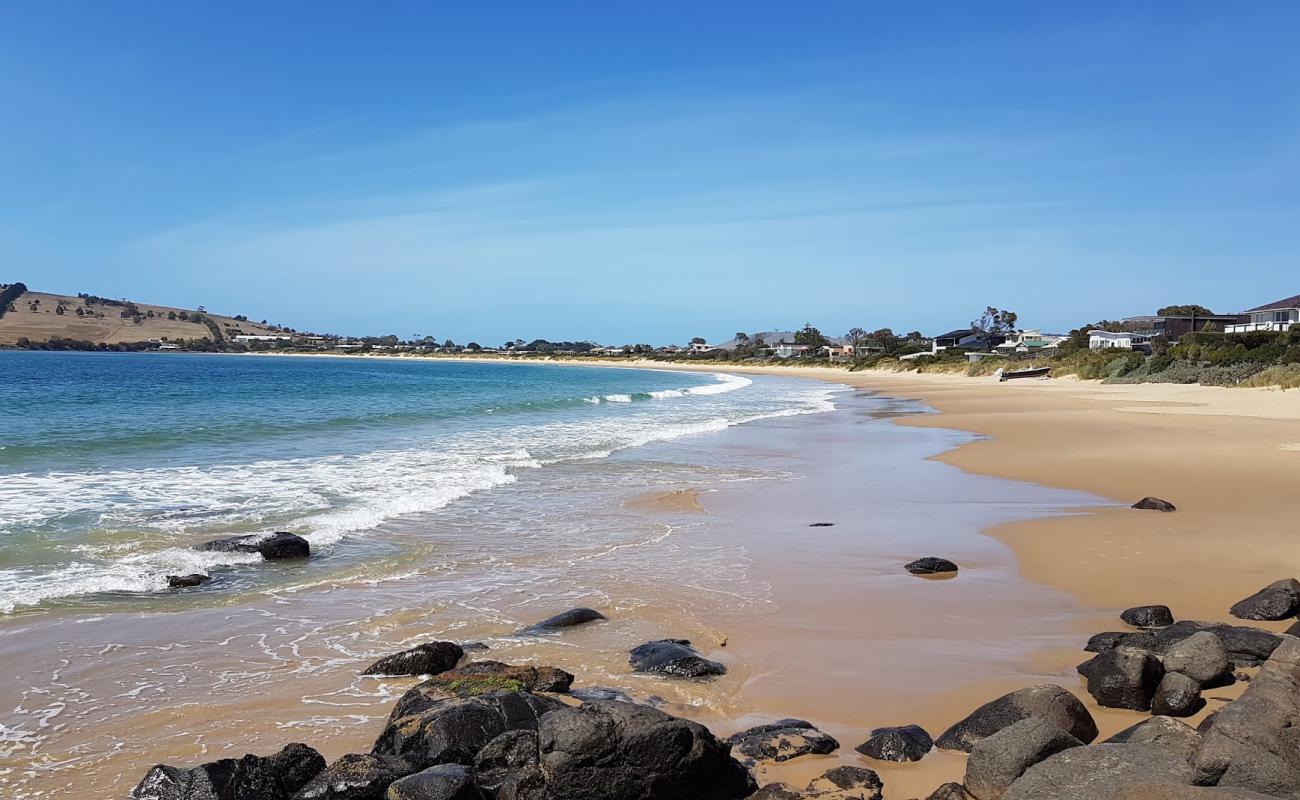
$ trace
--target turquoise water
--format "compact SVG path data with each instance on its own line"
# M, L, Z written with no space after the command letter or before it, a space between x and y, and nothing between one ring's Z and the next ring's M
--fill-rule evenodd
M435 511L470 495L489 493L533 471L598 462L618 451L765 418L831 410L826 387L804 382L708 374L527 364L493 364L385 359L282 358L196 355L0 352L0 615L56 604L121 601L166 590L166 575L216 571L261 559L256 555L201 553L193 545L216 536L289 530L309 538L316 560L358 558L383 545L381 525Z

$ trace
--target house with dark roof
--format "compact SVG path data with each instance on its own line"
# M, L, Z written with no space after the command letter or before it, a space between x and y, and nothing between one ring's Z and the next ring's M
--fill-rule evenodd
M971 328L952 331L933 337L931 354L937 354L942 351L953 348L976 352L990 352L998 345L1006 340L1005 336L990 333Z
M1233 325L1229 325L1224 328L1224 333L1241 333L1257 331L1285 331L1296 325L1300 325L1300 294L1248 310L1242 314L1250 319Z

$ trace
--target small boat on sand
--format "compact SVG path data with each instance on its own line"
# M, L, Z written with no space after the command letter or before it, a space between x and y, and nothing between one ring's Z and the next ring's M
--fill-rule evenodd
M1003 382L1014 379L1027 378L1037 378L1048 377L1050 372L1050 367L1039 367L1019 370L1005 371L999 370L999 380Z

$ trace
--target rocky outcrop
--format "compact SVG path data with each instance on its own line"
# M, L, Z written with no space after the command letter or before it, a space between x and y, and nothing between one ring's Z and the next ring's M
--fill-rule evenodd
M1162 783L1137 784L1120 790L1113 796L1113 800L1277 800L1275 798L1247 790L1231 787L1209 787Z
M1148 605L1129 608L1122 612L1120 616L1122 621L1135 627L1146 628L1167 626L1174 622L1172 611L1165 605Z
M395 781L415 772L416 768L402 758L369 754L346 754L320 772L295 795L293 800L383 800L390 785Z
M1203 688L1211 688L1234 683L1233 669L1226 650L1218 637L1207 631L1200 631L1169 646L1164 653L1163 664L1166 672L1185 674Z
M726 668L723 664L702 657L691 645L690 640L678 639L664 639L646 643L631 649L629 661L631 667L638 672L661 674L667 676L693 678L726 674Z
M950 782L943 784L928 796L927 800L971 800L971 796L961 784Z
M1243 788L1283 798L1300 798L1300 639L1287 636L1239 699L1222 707L1202 725L1202 741L1194 760L1196 783Z
M1148 496L1130 506L1135 509L1146 510L1152 510L1164 512L1172 512L1176 510L1174 504L1159 498Z
M1187 785L1192 784L1192 770L1187 761L1167 749L1151 744L1101 744L1093 746L1067 749L1029 768L1003 796L1003 800L1112 800L1120 791L1133 786L1158 782Z
M927 576L932 575L947 575L957 573L959 569L957 564L947 559L932 556L918 559L907 564L903 567L909 572L915 575Z
M480 750L475 759L475 769L478 779L478 784L484 791L496 795L508 784L517 790L520 776L536 773L538 754L538 736L536 730L515 730L506 732L494 738Z
M1137 632L1127 631L1110 631L1096 634L1089 639L1084 648L1086 652L1101 652L1121 645L1137 647L1150 650L1155 647L1156 636L1154 632L1142 631Z
M983 705L944 732L935 743L939 748L969 752L975 743L1021 720L1032 717L1043 718L1082 742L1090 744L1098 735L1097 727L1090 713L1076 697L1061 687L1051 684L1043 684L1012 692Z
M475 661L433 676L409 690L399 699L390 715L390 720L430 708L446 700L456 698L462 699L503 693L534 692L563 693L568 691L575 676L555 667L523 665L517 666L494 661Z
M1190 637L1196 633L1206 631L1218 637L1234 667L1258 666L1267 660L1283 639L1280 635L1256 628L1198 621L1185 620L1166 627L1155 633L1155 653L1162 654L1168 651L1174 644Z
M557 632L563 629L576 626L595 621L607 619L604 615L590 608L576 608L548 618L518 631L517 635L526 636L542 635Z
M516 690L466 698L422 698L398 704L371 751L376 755L396 756L406 759L418 770L446 763L473 764L480 750L496 737L510 730L535 730L541 717L548 712L568 708L557 700Z
M1150 710L1152 698L1163 676L1163 666L1150 652L1133 647L1121 646L1103 652L1079 667L1079 672L1086 677L1088 691L1101 706L1146 711Z
M1163 747L1186 759L1190 759L1200 745L1201 735L1197 730L1178 720L1168 716L1154 716L1115 734L1104 742L1110 744L1151 744Z
M1234 604L1230 609L1231 614L1239 619L1274 621L1296 616L1300 608L1300 583L1293 579L1283 579L1270 584L1254 594Z
M777 722L751 728L733 735L727 740L733 750L754 761L766 761L781 762L800 756L814 754L829 754L839 748L838 740L815 728L811 723L796 719L784 719Z
M324 758L314 749L294 742L270 757L246 755L239 759L227 758L189 769L160 765L153 767L131 793L132 800L288 800L326 766Z
M258 553L268 560L299 558L307 558L310 554L310 547L307 540L294 534L285 532L277 532L269 535L256 534L233 537L210 541L203 544L200 549L207 551L224 552Z
M363 671L363 675L409 676L414 675L435 675L454 668L464 655L463 649L456 643L439 641L426 643L377 660Z
M1062 730L1056 725L1041 718L1031 717L1015 723L976 743L970 751L963 783L966 791L977 800L999 800L1011 785L1030 767L1059 752L1071 748L1084 746L1082 742Z
M1151 701L1151 712L1156 715L1175 717L1185 717L1193 715L1206 705L1201 697L1200 685L1190 677L1180 673L1169 672L1164 675L1156 689Z
M832 769L812 780L804 790L798 791L785 784L777 783L766 785L755 794L751 796L751 800L881 800L884 784L874 771L862 767L842 766Z
M885 727L872 730L870 738L854 749L859 753L878 760L901 762L917 761L930 752L934 745L933 739L924 729L916 725Z
M487 800L486 796L480 789L476 782L473 770L458 764L444 764L420 772L397 781L391 785L387 792L386 800Z

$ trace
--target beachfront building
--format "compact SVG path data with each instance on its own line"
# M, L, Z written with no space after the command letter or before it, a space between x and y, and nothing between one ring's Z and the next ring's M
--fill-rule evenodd
M992 352L994 348L1005 341L1006 337L973 328L959 329L934 337L930 354L936 355L945 350L952 348L976 352Z
M1019 354L1055 355L1061 346L1069 337L1053 334L1043 334L1040 330L1031 329L1013 333L1004 341L993 348L993 352L1005 355Z
M1145 316L1128 317L1123 320L1126 327L1140 331L1150 331L1152 336L1163 335L1170 344L1177 343L1182 335L1207 329L1224 331L1229 327L1245 321L1245 316L1237 314L1179 314L1181 315Z
M1151 340L1154 334L1147 332L1135 332L1125 331L1115 332L1099 330L1090 330L1089 335L1089 349L1104 349L1149 350Z
M1243 313L1241 322L1223 327L1225 333L1241 333L1257 331L1285 331L1300 324L1300 295L1298 295L1248 310Z
M274 343L282 341L290 341L293 337L288 334L254 335L241 334L234 337L234 341L247 344L255 342Z
M840 343L832 342L832 344L822 346L820 350L831 362L844 362L852 360L856 352L855 346L848 343Z
M706 343L692 342L690 345L690 352L695 353L710 353L718 351L720 348L714 345L710 345Z
M802 357L807 356L812 350L811 346L807 345L782 341L766 349L774 356L783 359Z

